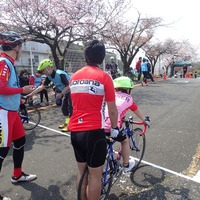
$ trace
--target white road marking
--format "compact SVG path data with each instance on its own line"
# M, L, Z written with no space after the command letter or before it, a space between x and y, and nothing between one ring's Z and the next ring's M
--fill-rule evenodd
M195 180L200 183L200 171L196 172L198 173L192 178Z
M190 81L176 81L179 83L188 83Z
M39 127L52 131L58 133L62 135L64 135L68 137L70 137L70 134L64 133L62 132L48 127L38 124Z
M141 162L145 164L149 165L158 169L160 169L166 172L168 172L175 175L186 179L189 180L199 183L200 183L200 177L199 179L195 178L195 175L194 177L190 177L180 173L178 173L169 169L156 165L142 160Z
M148 165L158 169L160 169L164 171L175 175L186 179L189 180L199 183L200 183L200 170L194 177L190 177L180 173L174 171L160 166L154 164L143 160L141 162ZM39 124L38 126L45 129L49 130L53 132L60 133L58 134L64 135L68 137L70 137L70 134L64 133L60 131L54 130L56 129L49 128L45 126ZM138 159L131 156L129 157L136 159L136 160Z

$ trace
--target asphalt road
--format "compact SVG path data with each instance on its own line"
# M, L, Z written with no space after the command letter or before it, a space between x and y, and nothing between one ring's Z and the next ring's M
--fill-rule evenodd
M162 80L144 87L140 86L134 88L133 92L133 96L143 113L150 116L151 120L151 127L146 134L147 144L143 163L140 168L133 173L123 175L113 187L110 193L109 199L114 200L120 199L129 200L134 200L138 199L145 200L200 200L200 181L193 178L200 169L200 138L199 133L200 125L199 121L200 109L200 94L199 89L200 83L200 79L167 79L166 81ZM32 173L37 174L38 178L34 181L29 183L11 184L10 179L12 172L13 165L12 160L12 148L4 162L2 172L0 175L0 193L11 198L13 200L76 200L75 180L76 178L76 164L72 148L70 142L69 134L64 134L59 131L58 125L63 122L63 118L60 107L49 107L41 111L42 117L41 126L33 130L27 132L27 141L25 149L25 156L23 166L23 170L27 173Z

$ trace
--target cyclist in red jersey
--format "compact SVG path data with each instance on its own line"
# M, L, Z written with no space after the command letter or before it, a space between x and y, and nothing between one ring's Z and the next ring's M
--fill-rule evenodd
M14 65L14 61L19 59L22 52L22 44L24 40L20 35L12 31L7 31L9 32L0 33L0 44L3 50L3 51L0 55L0 170L1 172L2 164L9 151L10 146L13 141L13 156L14 168L12 177L10 182L15 183L25 181L31 181L36 179L36 175L25 174L22 170L22 165L24 154L25 136L25 132L20 118L18 114L18 110L20 105L20 94L22 93L26 94L31 92L33 90L33 86L29 85L20 88L19 83L18 77ZM9 200L9 198L4 197L0 194L0 200L5 199Z
M82 199L88 199L97 200L100 198L101 190L101 180L103 168L106 156L106 149L107 145L105 136L104 125L105 121L104 116L105 103L107 102L108 110L111 123L111 131L118 132L117 125L117 121L118 113L115 102L115 95L113 82L109 74L101 70L100 67L105 57L105 47L103 43L97 40L93 40L85 47L85 58L87 65L75 73L70 80L70 86L73 110L69 125L69 129L71 132L71 141L73 146L78 168L77 182L77 186L87 164L88 167L88 176L85 176L82 187Z

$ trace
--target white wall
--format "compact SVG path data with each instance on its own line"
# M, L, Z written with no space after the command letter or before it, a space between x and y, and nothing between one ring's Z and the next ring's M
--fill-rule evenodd
M20 68L21 70L21 67L25 68L29 71L31 72L33 70L33 72L35 72L40 61L46 58L50 58L49 57L51 53L50 49L48 45L36 42L30 41L29 41L23 44L23 51L21 56L19 60L15 62L15 66ZM32 60L33 58L32 66L31 68L31 64L30 59L32 53ZM31 69L32 67L33 69Z

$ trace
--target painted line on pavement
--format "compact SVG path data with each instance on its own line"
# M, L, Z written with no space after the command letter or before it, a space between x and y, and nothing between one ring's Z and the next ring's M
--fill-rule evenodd
M190 177L180 173L174 171L163 167L157 165L143 160L141 162L148 165L158 169L160 169L164 171L175 175L183 178L189 180L199 183L200 183L200 179L198 179L195 175L194 177ZM70 134L64 133L60 131L54 130L56 129L49 128L45 126L39 124L38 126L45 129L50 130L50 131L58 133L65 136L70 137ZM131 156L129 156L135 159L137 159Z
M145 164L149 165L158 169L160 169L166 172L168 172L175 175L186 179L189 180L199 183L200 183L200 179L195 178L197 177L193 178L195 177L190 177L180 173L174 171L160 166L156 165L152 163L150 163L146 161L142 161L144 160L140 161Z
M49 130L53 132L60 133L58 134L64 135L68 137L70 137L70 134L64 133L62 132L48 127L38 124L39 127Z
M177 81L177 83L189 83L189 81Z

